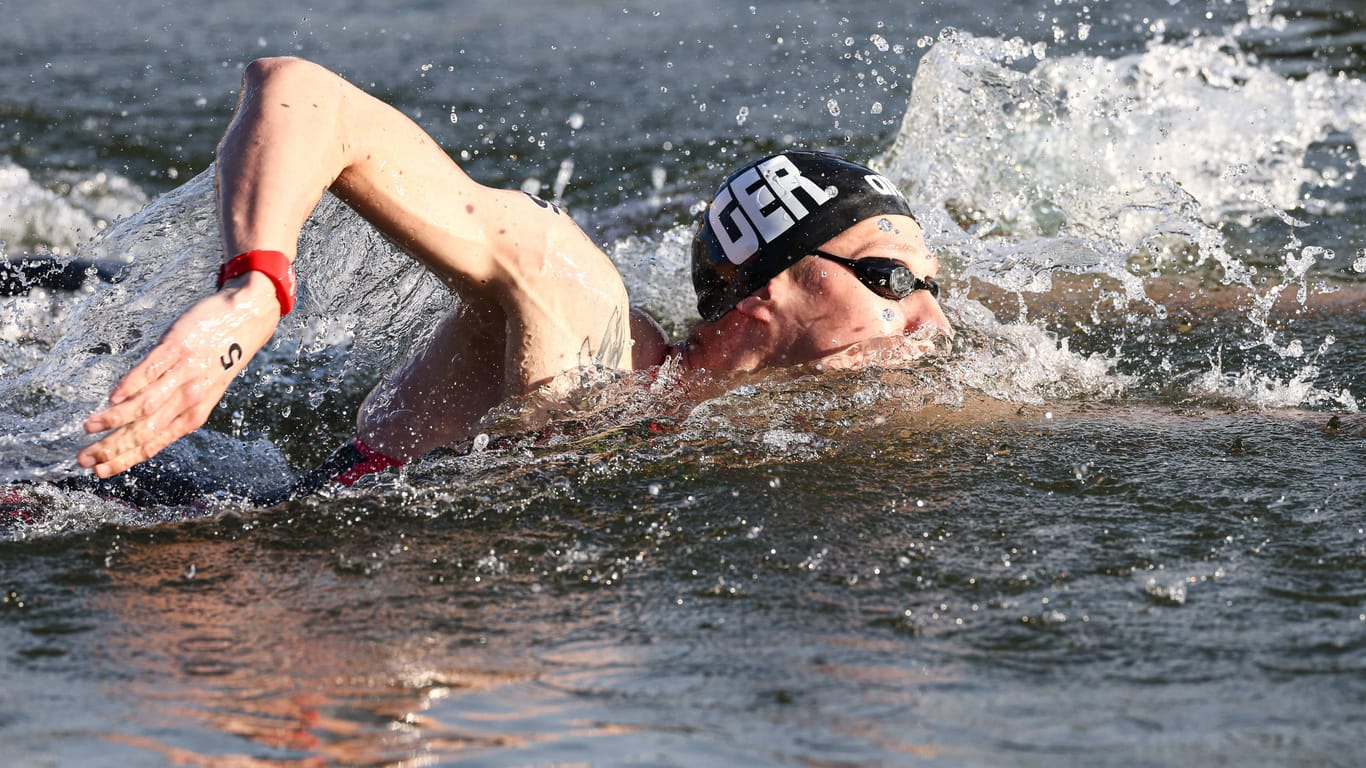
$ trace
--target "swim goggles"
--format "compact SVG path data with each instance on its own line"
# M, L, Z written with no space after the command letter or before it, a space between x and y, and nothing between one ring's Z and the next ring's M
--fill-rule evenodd
M841 264L849 268L862 283L876 294L887 299L901 300L918 290L927 290L936 300L939 295L939 286L932 277L920 278L915 276L906 265L896 260L882 257L867 257L859 259L848 259L819 250L813 250L813 255Z

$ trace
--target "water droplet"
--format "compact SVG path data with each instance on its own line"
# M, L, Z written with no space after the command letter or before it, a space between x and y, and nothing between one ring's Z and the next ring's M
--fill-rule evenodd
M739 108L736 118L737 125L744 125L747 120L749 113L749 109L746 105Z
M877 219L877 228L885 232L892 232L892 219Z
M826 104L829 115L837 117L841 115L841 108L836 99L830 98Z
M558 203L563 197L564 192L569 184L575 169L575 164L573 159L567 158L562 161L558 170L557 175L552 187L554 201Z
M451 124L456 124L458 121L458 116L456 107L452 106L450 110L449 116L449 120Z

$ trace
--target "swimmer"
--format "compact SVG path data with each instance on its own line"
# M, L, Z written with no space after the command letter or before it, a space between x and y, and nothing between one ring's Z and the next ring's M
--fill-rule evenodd
M313 475L348 484L364 474L403 464L436 449L472 438L489 410L585 365L625 371L656 367L673 358L684 371L750 372L817 361L873 339L952 331L937 299L937 266L899 189L869 169L826 153L789 150L747 164L730 175L701 216L692 251L692 275L702 321L685 340L671 345L658 323L631 307L623 280L607 256L558 207L519 191L495 190L473 182L427 134L400 112L321 67L297 58L255 60L246 68L239 106L217 151L217 211L226 257L216 291L189 307L113 389L107 407L87 417L85 430L103 436L77 454L78 464L104 479L123 473L204 424L229 385L267 341L295 299L293 262L301 229L324 192L330 190L461 297L460 307L443 317L431 338L378 384L359 408L356 436Z

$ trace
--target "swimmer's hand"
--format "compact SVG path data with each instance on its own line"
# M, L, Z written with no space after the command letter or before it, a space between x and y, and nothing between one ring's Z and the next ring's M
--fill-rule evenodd
M77 462L101 478L109 478L157 454L168 445L202 426L232 381L273 334L281 313L271 281L260 272L249 272L224 284L224 289L199 301L180 316L151 350L116 386L109 397L110 406L89 416L83 427L89 433L109 432L77 454Z

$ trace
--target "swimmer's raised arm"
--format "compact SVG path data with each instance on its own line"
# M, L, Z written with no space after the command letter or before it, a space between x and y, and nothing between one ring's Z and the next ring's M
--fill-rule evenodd
M474 183L412 120L323 68L295 58L257 60L247 67L239 108L219 148L217 175L220 223L227 256L259 249L277 251L293 262L300 229L325 190L331 189L400 247L469 299L470 307L500 310L534 340L506 362L506 388L523 389L574 366L573 353L603 334L602 319L625 305L625 290L607 258L559 210L519 192L495 190ZM252 271L224 283L222 290L192 305L111 392L110 406L87 418L86 432L109 432L77 455L78 463L102 477L118 474L202 425L233 379L271 336L281 314L273 282L260 272ZM601 290L576 292L562 277L567 273ZM629 355L629 350L615 350L614 365Z

